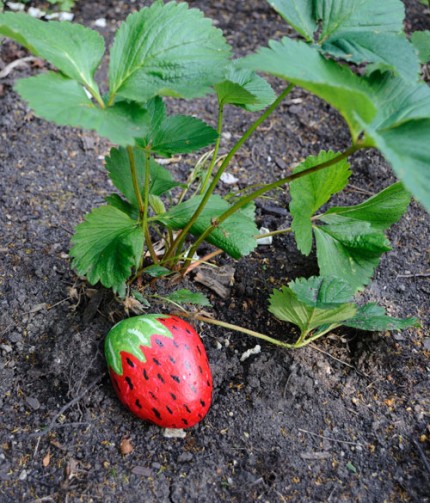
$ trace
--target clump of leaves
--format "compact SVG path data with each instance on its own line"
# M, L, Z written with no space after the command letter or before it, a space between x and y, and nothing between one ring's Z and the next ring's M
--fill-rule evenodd
M302 347L337 328L343 326L369 331L400 330L411 327L419 326L418 319L414 318L401 319L387 316L384 309L372 302L359 307L353 302L354 291L349 283L337 277L324 276L305 279L301 278L288 284L279 290L275 290L270 298L270 304L269 311L280 320L289 322L297 326L300 332L299 337L292 347L297 348Z
M272 294L270 308L274 315L300 326L299 346L345 322L362 327L405 327L415 324L415 320L383 322L385 315L375 306L356 308L352 302L352 295L369 283L383 253L391 249L384 232L402 217L410 201L409 193L430 210L430 90L421 78L421 64L429 60L428 32L415 33L409 41L403 31L404 9L401 0L387 0L383 6L376 0L335 0L328 2L273 0L269 2L297 32L299 39L284 38L242 59L231 60L231 48L222 34L198 9L190 9L185 2L158 2L127 17L118 30L109 53L108 89L103 90L94 77L106 50L103 38L95 31L77 24L39 21L18 13L0 13L0 34L14 40L58 69L16 82L16 89L38 116L58 124L93 130L114 144L105 161L107 172L116 190L78 226L72 240L73 267L92 284L99 282L124 298L137 277L164 277L177 270L185 275L201 243L205 241L237 260L249 254L257 245L258 230L254 219L255 199L288 184L291 194L292 230L299 250L308 256L315 242L320 277L297 281ZM310 91L340 111L351 132L351 145L343 152L323 151L307 158L286 176L265 185L222 196L216 193L218 183L239 149L297 85ZM392 166L400 181L354 207L332 207L318 214L334 195L346 187L351 172L348 158L360 149L377 148ZM196 117L169 113L163 98L198 99L210 93L216 94L218 105L215 128ZM226 106L236 106L259 115L224 157L218 156ZM160 158L192 153L209 148L196 164L185 184L159 162ZM343 282L349 286L348 300L338 294L311 302L303 289L325 288L330 282L330 292L344 291ZM267 73L288 82L277 97L268 83L255 72ZM178 303L184 302L184 293L169 300ZM366 318L375 322L358 322Z

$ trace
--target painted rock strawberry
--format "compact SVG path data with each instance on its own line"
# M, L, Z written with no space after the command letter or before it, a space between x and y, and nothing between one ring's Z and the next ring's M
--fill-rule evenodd
M105 353L112 382L119 399L136 416L167 428L188 428L202 420L208 411L212 401L212 377L205 349L198 334L190 324L177 317L158 314L150 314L125 319L113 327L108 334L105 341Z

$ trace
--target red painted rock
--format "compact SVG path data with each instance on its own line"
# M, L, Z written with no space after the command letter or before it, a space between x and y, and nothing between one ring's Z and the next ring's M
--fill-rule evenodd
M142 419L147 420L166 428L188 428L202 420L208 412L212 398L212 377L206 352L199 336L192 326L178 317L155 314L127 318L114 326L107 335L105 342L105 353L112 382L119 399L131 412Z

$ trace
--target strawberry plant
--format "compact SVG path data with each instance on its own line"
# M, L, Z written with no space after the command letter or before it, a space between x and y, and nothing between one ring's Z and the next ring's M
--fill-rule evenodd
M116 191L78 225L71 242L72 267L92 284L101 283L124 299L137 279L187 273L202 242L206 241L235 260L250 254L257 245L258 230L254 218L256 199L281 187L290 187L292 228L269 233L293 232L299 250L307 256L315 244L320 277L297 280L272 293L269 310L279 319L298 325L300 332L296 343L283 345L298 348L342 324L368 330L400 329L416 324L416 319L401 320L390 318L377 305L355 306L352 296L369 283L383 253L391 249L385 231L405 213L411 194L428 210L430 206L430 90L421 77L421 64L428 60L428 34L415 34L410 42L403 31L404 9L401 0L387 0L383 5L376 0L352 1L270 0L272 6L297 33L298 38L285 37L244 58L232 60L231 49L222 34L201 12L183 3L157 1L130 16L120 25L110 50L108 88L104 89L94 78L106 50L103 38L95 31L77 24L39 21L19 13L0 13L0 34L14 40L57 69L17 81L16 90L38 116L58 124L93 130L114 144L104 164ZM322 151L306 158L286 176L267 184L223 195L217 192L219 182L239 149L297 85L335 107L344 118L351 135L351 144L344 152ZM351 171L348 159L360 149L378 149L392 167L399 181L357 206L320 208L330 203L331 196L346 188ZM165 98L198 99L210 93L217 97L217 115L212 126L195 117L169 113ZM224 110L233 105L258 115L224 157L218 155L224 123ZM209 147L184 182L158 161L162 158L196 152ZM287 82L277 96L261 74L267 74ZM234 327L258 337L264 335Z

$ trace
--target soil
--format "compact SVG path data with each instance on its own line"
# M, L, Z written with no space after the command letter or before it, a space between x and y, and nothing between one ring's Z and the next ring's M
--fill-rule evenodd
M35 64L17 68L0 82L1 249L0 266L1 305L0 324L0 502L209 502L369 502L430 501L430 420L429 215L413 201L406 216L388 232L394 249L383 257L372 283L359 300L379 302L392 316L420 316L422 328L395 333L369 333L339 329L313 347L290 352L235 332L196 323L210 359L214 380L213 405L204 421L187 431L185 438L167 438L163 430L133 417L119 404L108 378L102 350L104 336L116 321L126 316L124 306L102 287L88 285L71 270L68 252L73 227L112 190L102 162L109 145L90 133L53 125L35 117L12 89L15 79L41 71ZM304 91L296 90L235 158L233 171L240 187L286 175L289 166L322 149L342 150L350 142L345 124L333 109ZM212 300L214 316L288 341L294 339L294 328L275 320L267 311L267 299L273 289L295 278L318 273L314 254L306 258L296 251L293 236L277 237L271 246L261 246L250 256L236 263L222 256L216 263L234 268L234 282L226 299L190 279L187 287L205 292ZM237 56L247 54L274 37L280 38L288 29L264 1L194 1L190 4L203 10L225 33ZM353 171L350 187L335 202L354 205L395 181L392 170L377 152L358 153L351 159ZM75 20L93 27L95 19L106 18L106 28L97 28L109 42L119 22L146 2L80 1L74 6ZM276 194L276 199L258 201L258 225L274 230L288 225L288 193ZM230 108L226 116L225 150L251 122L252 115ZM415 0L407 2L407 30L430 29L430 11ZM194 103L172 102L170 108L196 114L214 125L215 103L209 97ZM28 54L8 41L0 49L2 66ZM180 178L188 172L192 161L185 156L170 166ZM262 351L242 361L243 353L259 344ZM168 313L169 306L156 305L152 307ZM278 90L283 84L272 81Z

